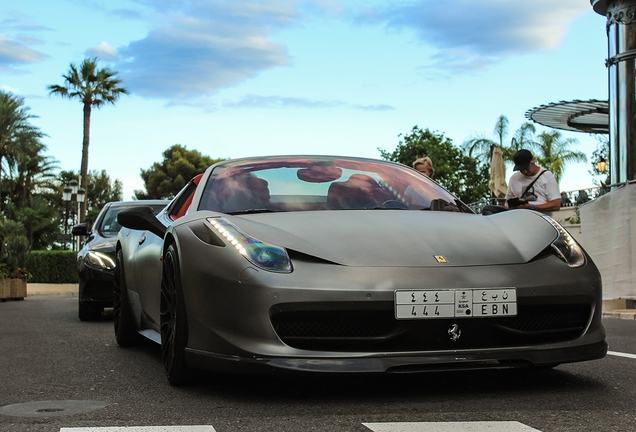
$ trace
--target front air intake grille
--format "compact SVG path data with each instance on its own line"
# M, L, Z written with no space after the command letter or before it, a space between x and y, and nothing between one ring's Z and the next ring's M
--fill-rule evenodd
M578 305L553 305L521 309L521 312L515 317L508 318L504 321L502 321L502 325L511 329L524 332L546 331L585 327L589 319L590 313L590 307L587 305L580 304Z
M485 348L552 343L575 339L582 334L590 318L591 308L587 305L518 306L518 316L503 318L478 318L415 320L395 320L393 306L390 302L386 308L378 310L337 310L325 311L307 310L281 311L272 315L271 322L277 334L285 344L299 349L341 351L383 351L387 352ZM454 343L447 332L454 324L458 324L463 334Z
M354 311L339 311L335 312L304 312L288 314L277 314L272 320L279 337L284 338L331 338L342 339L375 338L384 337L395 332L400 324L393 316L382 311L372 311L366 312Z

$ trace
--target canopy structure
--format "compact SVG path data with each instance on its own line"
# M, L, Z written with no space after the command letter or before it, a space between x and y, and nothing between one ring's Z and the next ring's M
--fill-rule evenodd
M593 100L583 101L577 100L546 104L529 110L524 115L530 120L547 127L571 131L591 133L601 133L605 134L609 133L609 101Z

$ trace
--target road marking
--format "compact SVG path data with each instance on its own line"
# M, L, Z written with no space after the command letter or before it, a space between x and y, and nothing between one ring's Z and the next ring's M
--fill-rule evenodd
M518 422L512 421L479 421L475 422L397 422L375 423L361 423L374 432L540 432L540 431ZM212 426L202 425L184 425L182 426L145 426L123 427L73 427L61 428L59 432L216 432Z
M620 352L608 351L607 354L616 356L629 358L636 359L636 355L634 354L622 353Z
M375 432L541 432L535 429L518 422L512 421L478 421L476 422L405 422L383 423L363 423L363 425Z
M185 425L183 426L146 426L124 427L83 427L61 428L59 432L216 432L212 426L202 425Z
M540 432L540 431L518 422L514 421L478 421L474 422L394 422L372 423L361 423L373 432ZM71 427L61 428L59 432L216 432L212 426L206 425L184 425L182 426L144 426L122 427Z

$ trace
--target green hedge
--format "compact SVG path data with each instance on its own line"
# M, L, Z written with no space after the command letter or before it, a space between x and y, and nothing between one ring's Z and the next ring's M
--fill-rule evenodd
M26 268L33 277L28 282L37 283L78 283L77 256L77 251L32 251L28 254Z

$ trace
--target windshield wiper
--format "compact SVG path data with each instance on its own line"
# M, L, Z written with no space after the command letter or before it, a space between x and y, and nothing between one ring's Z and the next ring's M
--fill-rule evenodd
M401 207L392 207L380 206L376 206L374 207L364 207L360 209L365 210L409 210L409 208Z
M263 208L251 208L253 209L249 209L231 212L227 212L227 214L231 215L252 214L265 213L269 213L280 212L280 210L275 210Z

